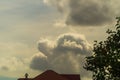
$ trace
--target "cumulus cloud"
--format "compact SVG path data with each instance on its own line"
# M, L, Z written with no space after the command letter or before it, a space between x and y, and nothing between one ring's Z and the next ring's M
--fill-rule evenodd
M119 5L119 3L115 4L117 3L113 3L116 1L117 2L118 0L113 1L113 0L106 1L104 0L99 0L101 1L95 0L58 0L60 1L56 0L44 0L45 3L50 4L56 7L58 10L59 11L63 13L65 13L63 14L67 16L65 18L65 22L67 25L78 26L82 25L83 26L96 26L103 25L103 24L111 22L113 19L114 18L119 15L116 15L120 13L116 11L118 11L117 8L119 6L115 7L115 5Z
M88 77L88 74L83 68L84 63L85 59L85 57L91 54L91 47L89 43L88 43L86 39L83 35L73 34L67 33L69 34L64 34L59 36L58 38L53 41L48 40L43 41L43 40L38 42L41 42L39 43L38 44L38 48L40 52L36 55L32 57L32 61L31 62L30 67L35 70L39 70L52 69L56 71L56 72L63 73L81 73L81 76L84 77L86 76L84 76L86 73ZM49 44L48 43L50 44L51 41L51 45L47 45ZM49 53L51 54L48 54Z
M37 54L33 56L32 61L30 65L30 66L32 69L45 70L49 68L50 67L47 59L47 56L43 55L45 54L40 53L38 54Z
M78 53L79 55L79 53L87 55L85 54L87 53L91 50L88 49L90 49L90 45L89 44L83 35L73 34L64 34L62 35L57 39L56 46L54 49L54 51L57 51L54 53L60 53L58 52L62 53L60 52L68 53L66 52Z
M51 51L53 47L54 46L51 46L55 44L52 44L52 41L45 39L40 39L38 43L38 47L39 51L40 51L46 55L50 55L51 53Z

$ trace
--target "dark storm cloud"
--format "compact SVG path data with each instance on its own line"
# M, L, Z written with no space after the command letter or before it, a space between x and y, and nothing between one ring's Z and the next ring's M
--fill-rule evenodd
M91 47L89 43L87 41L83 35L73 34L71 34L67 33L69 34L64 34L59 36L56 40L53 41L49 40L44 40L46 41L40 40L39 42L41 43L38 43L39 51L42 53L38 53L37 57L36 54L32 59L30 67L35 70L39 70L52 69L56 71L56 72L63 73L79 73L84 72L84 74L80 76L83 77L84 77L85 73L88 77L88 73L84 71L83 66L85 59L86 56L91 54ZM44 47L45 49L42 48ZM52 45L54 46L51 46ZM49 53L51 54L48 54Z
M114 8L113 3L115 1L108 0L110 1L106 0L67 0L65 4L64 0L56 1L58 0L45 0L47 1L51 4L53 4L60 12L63 11L64 11L65 14L65 11L67 16L65 22L67 25L80 26L78 25L89 26L99 26L104 24L107 23L111 22L113 19L114 18L117 16L116 13L117 9ZM115 3L114 5L116 5ZM67 4L67 8L66 6ZM69 12L66 12L67 11Z
M112 20L112 14L110 6L111 5L107 2L109 1L102 0L98 1L94 0L88 1L90 0L70 0L69 3L70 8L70 12L67 18L66 22L69 26L69 24L72 25L101 25L107 22L113 21Z

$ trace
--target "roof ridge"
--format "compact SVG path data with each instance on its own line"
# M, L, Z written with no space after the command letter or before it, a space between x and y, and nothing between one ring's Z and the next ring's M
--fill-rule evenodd
M39 75L32 79L35 80L39 79L44 80L52 80L50 79L55 80L69 80L65 77L64 77L52 70L48 70Z

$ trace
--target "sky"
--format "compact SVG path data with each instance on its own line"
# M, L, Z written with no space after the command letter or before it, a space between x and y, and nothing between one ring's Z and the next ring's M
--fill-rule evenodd
M114 29L115 21L116 23L115 17L119 16L120 1L118 0L99 0L101 1L95 0L0 0L0 32L1 36L0 41L0 80L16 80L21 77L24 77L24 74L27 73L29 74L29 77L34 77L48 69L51 69L59 73L70 74L72 73L81 75L81 80L91 80L91 72L87 71L83 68L85 61L85 57L91 55L92 53L92 48L94 43L94 39L99 41L104 40L107 36L106 31L109 27L109 29Z

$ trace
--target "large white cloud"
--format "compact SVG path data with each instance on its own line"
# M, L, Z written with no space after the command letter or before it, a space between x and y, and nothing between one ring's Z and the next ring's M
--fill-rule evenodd
M89 77L89 73L83 69L83 66L85 61L85 57L91 54L91 47L89 43L87 41L83 35L73 34L67 33L69 34L64 34L59 36L58 38L53 41L47 40L45 38L45 41L41 40L39 41L38 46L40 53L39 52L36 57L36 53L32 58L32 60L30 66L30 67L35 70L41 70L52 69L56 71L56 72L63 73L80 73L82 78L87 76L88 77Z
M56 0L44 0L45 3L50 4L57 8L59 12L60 10L60 12L64 14L61 16L66 15L65 19L65 23L68 25L77 26L83 25L81 26L97 26L102 25L106 23L110 23L120 12L120 11L118 11L119 4L120 4L119 0L113 0L115 1L111 0L107 1L103 0L97 1L99 0L58 0L60 1Z

